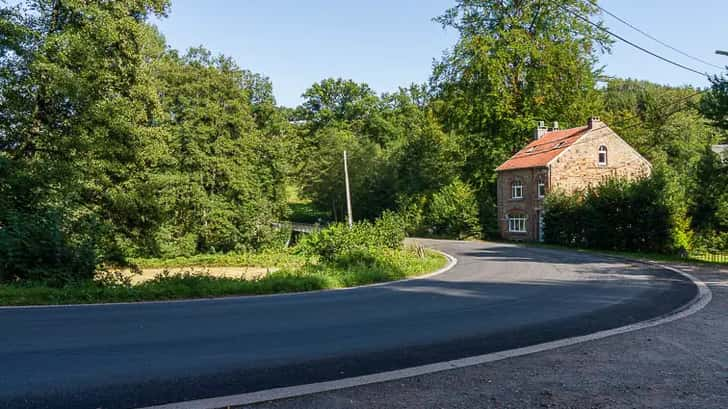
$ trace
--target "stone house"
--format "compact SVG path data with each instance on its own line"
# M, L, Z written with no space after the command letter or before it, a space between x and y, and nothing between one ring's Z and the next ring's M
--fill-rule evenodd
M715 145L711 146L712 151L716 153L722 160L728 162L728 144L719 144Z
M598 184L609 178L619 178L633 180L649 176L651 169L650 163L598 118L591 118L586 126L561 130L556 122L549 130L541 122L535 132L534 140L497 168L497 207L499 227L502 237L509 240L526 241L543 241L543 205L546 194L551 191L570 193Z

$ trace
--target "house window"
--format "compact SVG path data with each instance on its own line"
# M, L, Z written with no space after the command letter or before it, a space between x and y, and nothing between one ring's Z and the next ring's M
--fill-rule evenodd
M514 180L511 185L512 189L512 199L522 199L523 197L523 183L519 180Z
M538 187L537 189L539 198L543 198L545 196L546 192L544 180L541 178L539 178L538 181Z
M606 166L607 164L607 147L603 145L601 145L598 149L598 164L601 166Z
M526 233L526 216L521 213L508 214L508 231L514 233Z

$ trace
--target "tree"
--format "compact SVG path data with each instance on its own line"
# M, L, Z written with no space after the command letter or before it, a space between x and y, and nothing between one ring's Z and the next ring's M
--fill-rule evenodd
M711 89L702 100L700 108L703 114L708 118L714 122L715 126L725 130L728 129L728 79L724 76L715 76L711 78Z
M580 124L600 108L595 86L597 72L594 67L598 50L607 50L611 40L605 34L575 16L572 12L589 17L599 10L590 0L551 0L535 2L487 0L458 0L455 6L436 19L441 25L459 30L460 38L454 48L435 66L431 82L435 96L433 108L438 114L446 132L452 131L461 135L467 158L462 176L477 190L481 219L489 232L497 231L495 205L495 168L529 140L536 120L559 120L565 125Z
M317 130L330 125L336 124L347 127L353 131L361 131L367 128L367 123L375 112L379 99L367 84L359 84L350 80L328 78L314 84L303 93L304 102L299 109L301 119L308 121L313 129Z
M614 79L609 81L603 91L605 110L602 116L618 134L650 161L665 161L677 174L686 185L694 183L692 170L700 159L705 147L717 141L717 132L703 117L697 109L700 99L697 91L690 87L677 87L663 86L645 81Z
M193 48L181 57L171 51L157 66L164 110L160 125L168 136L165 144L170 154L169 160L154 171L152 177L163 205L163 224L161 229L153 234L153 253L172 256L174 250L191 252L226 251L260 246L270 233L271 222L282 217L285 201L284 184L285 172L280 139L265 134L273 117L277 115L274 109L258 117L275 103L264 78L242 70L230 59L223 56L213 57L209 51L202 48ZM138 247L136 251L144 252L145 248Z
M149 15L165 16L168 6L167 0L138 0L126 2L27 0L16 5L0 7L3 31L10 33L0 41L0 159L3 163L2 204L0 224L6 227L3 232L3 244L14 243L19 246L3 256L5 266L14 264L13 255L41 253L49 255L30 262L20 270L58 272L88 277L93 274L98 259L110 253L108 221L115 197L146 163L141 158L144 152L152 148L159 135L153 119L158 108L158 96L153 84L149 61L162 52L163 42L154 28L145 22Z

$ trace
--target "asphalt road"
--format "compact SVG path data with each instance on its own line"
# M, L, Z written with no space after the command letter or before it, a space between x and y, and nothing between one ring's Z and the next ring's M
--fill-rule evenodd
M278 296L147 304L18 309L0 309L0 408L126 408L239 393L348 377L514 348L615 327L665 314L692 300L698 290L691 282L672 272L654 267L572 252L477 242L425 241L430 246L444 250L460 260L451 271L431 278L349 290Z

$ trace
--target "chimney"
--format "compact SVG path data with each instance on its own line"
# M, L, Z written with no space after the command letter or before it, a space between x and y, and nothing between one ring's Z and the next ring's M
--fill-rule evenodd
M599 117L595 116L593 116L589 118L588 123L588 128L590 129L594 129L601 126L602 123Z
M544 136L547 132L548 131L545 125L544 121L539 121L534 133L534 140L538 140Z
M551 129L555 131L559 130L559 125L558 121L554 121L553 124L553 128Z

